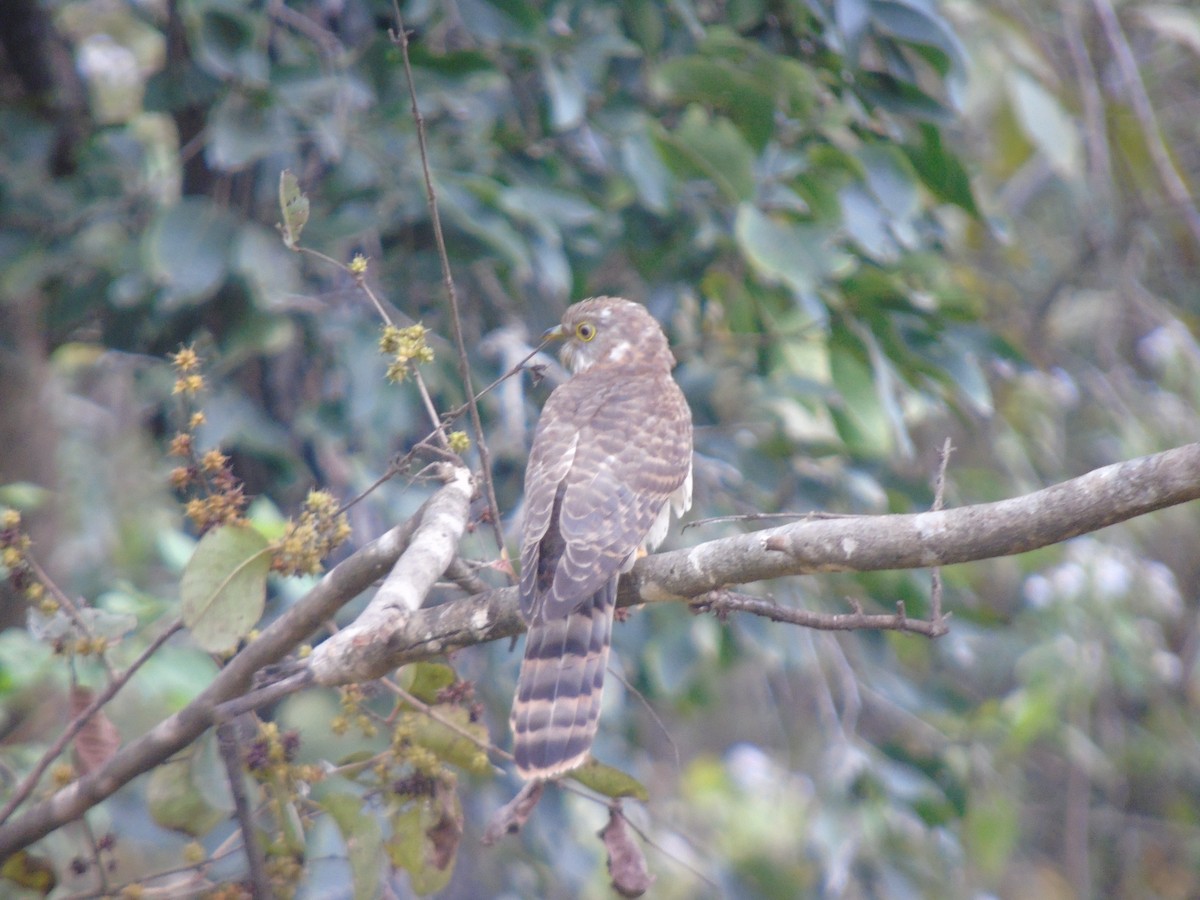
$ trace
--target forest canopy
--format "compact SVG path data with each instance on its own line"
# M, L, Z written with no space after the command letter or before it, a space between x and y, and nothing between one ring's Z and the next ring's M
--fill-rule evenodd
M6 896L610 896L813 896L1194 897L1200 892L1199 510L1200 379L1196 109L1200 88L1200 14L1183 3L888 0L456 1L7 0L0 9L0 626L0 872ZM695 425L694 510L623 583L594 765L517 809L508 727L522 625L512 585L522 514L522 479L537 413L566 372L539 338L573 301L603 294L642 302L666 329Z

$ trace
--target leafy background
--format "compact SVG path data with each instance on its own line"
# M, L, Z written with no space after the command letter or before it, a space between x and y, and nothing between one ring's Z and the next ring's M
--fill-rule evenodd
M486 384L517 361L570 300L610 292L642 300L669 328L697 425L697 516L810 511L901 513L929 507L939 446L953 438L947 500L955 505L1016 495L1104 464L1192 440L1197 432L1197 214L1186 187L1200 175L1195 138L1200 18L1189 6L1133 2L934 4L920 0L527 3L520 0L404 3L413 68L476 384ZM403 320L426 324L437 358L421 369L439 409L462 402L404 71L386 2L240 4L229 0L55 0L44 5L58 55L33 63L5 41L0 156L0 376L0 499L27 509L39 556L58 583L101 610L127 663L178 605L180 572L196 542L167 486L165 445L182 416L165 354L193 341L207 361L204 440L228 451L262 524L294 511L313 484L351 498L427 432L417 393L384 381L376 317L344 270L287 250L276 232L279 172L295 171L312 205L302 244L335 258L369 257L368 281ZM642 611L620 626L597 754L649 785L650 802L629 812L648 837L655 896L1195 896L1200 890L1196 509L1187 506L1028 555L945 570L948 637L813 633L742 616L723 623L672 606ZM521 838L480 848L482 825L517 786L511 776L465 769L457 787L467 829L451 872L434 871L396 839L423 830L345 777L313 784L300 896L370 895L389 842L392 889L475 895L605 896L601 806L567 794L548 794ZM92 830L116 833L114 884L180 865L192 837L213 854L232 831L219 765L211 745L140 780L90 815ZM56 735L72 671L84 685L103 681L96 661L53 655L53 629L11 609L0 644L5 780L18 778ZM166 647L107 710L127 739L194 697L216 670L210 656L183 640ZM827 610L928 610L928 572L816 576L754 587L782 602ZM531 423L558 371L541 384L513 378L482 405L506 534L519 523L520 482ZM310 691L271 711L279 726L299 730L301 761L343 760L387 738L330 734L339 696ZM463 651L451 663L474 683L492 739L502 746L517 660L506 644ZM351 509L356 546L413 511L430 487L402 476ZM681 544L757 527L740 521L702 524L672 537ZM80 856L83 836L67 828L44 844L54 861ZM304 584L273 580L266 616L283 610ZM499 555L482 521L463 552L487 561ZM237 855L213 869L216 878L238 878ZM60 865L60 892L88 885ZM59 90L36 90L39 64Z

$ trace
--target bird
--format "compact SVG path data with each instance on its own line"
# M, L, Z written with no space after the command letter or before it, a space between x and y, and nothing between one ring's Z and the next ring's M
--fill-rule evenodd
M692 505L693 433L690 407L672 375L675 360L661 325L640 303L601 295L572 304L545 337L564 341L560 356L572 375L549 395L536 426L525 475L525 514L521 539L520 609L529 628L510 719L516 769L527 782L543 782L557 778L587 762L596 733L620 575L665 538L672 512L682 516Z

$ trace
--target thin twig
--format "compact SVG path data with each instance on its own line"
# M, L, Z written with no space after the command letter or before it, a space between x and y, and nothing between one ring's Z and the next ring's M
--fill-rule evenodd
M86 816L79 821L87 839L92 855L93 865L96 871L98 884L98 891L103 895L108 895L110 891L109 883L99 844L96 839L95 834Z
M462 558L455 558L445 572L445 576L461 589L469 594L478 594L487 590L491 587L475 574L467 563Z
M685 860L657 843L647 835L645 831L633 823L626 817L625 821L636 834L648 845L670 860L678 864L715 889L719 886L702 872ZM554 782L562 790L602 805L607 809L611 808L614 802L614 798L603 795L577 781L558 780ZM569 771L565 777L570 778Z
M948 435L939 453L939 464L934 484L934 498L931 511L941 511L944 507L945 497L946 475L949 461L954 448L951 439ZM931 620L935 623L943 622L943 584L940 567L933 567L931 571Z
M619 672L611 666L607 666L607 673L621 683L627 691L634 695L640 702L667 741L673 753L677 772L682 770L681 756L678 747L669 730L644 694L640 691Z
M32 792L44 773L70 742L85 726L92 716L110 700L168 639L183 628L182 622L175 621L164 633L154 640L130 666L127 670L110 681L103 691L99 692L89 704L70 722L56 741L43 755L18 787L0 812L0 823L7 821L14 811Z
M1172 160L1135 58L1110 0L1093 0L1094 6L1127 88L1132 108L1141 128L1155 169L1168 197L1181 213L1196 245L1200 248L1200 215L1192 201L1189 189Z
M783 606L768 600L726 590L716 590L690 601L692 608L704 612L713 612L721 617L731 612L746 612L775 621L827 631L843 631L863 629L890 630L932 637L942 636L948 630L943 621L914 619L908 616L901 601L894 614L867 614L857 610L848 614L825 614L797 608Z
M483 740L458 724L441 715L435 708L424 702L399 686L391 678L385 678L380 680L386 688L402 700L433 720L446 727L463 737L487 753L493 753L509 761L513 759L513 755L489 741Z
M503 557L505 547L491 469L491 460L474 392L460 314L458 299L446 248L429 161L423 116L419 108L409 53L408 37L401 14L398 0L392 0L397 27L391 34L392 42L400 47L408 86L412 115L414 119L432 229L442 269L443 281L450 307L452 326L458 357L459 374L468 400L472 427L475 433L486 497L490 510L491 526L498 551Z
M96 636L90 625L83 618L78 606L58 586L32 556L28 555L26 560L34 572L37 578L50 592L54 599L84 636L91 641L95 641ZM115 678L117 674L114 667L108 657L107 651L98 654L110 682Z
M256 836L252 810L246 792L243 772L242 753L237 733L238 718L221 722L216 729L218 748L225 767L247 860L250 881L254 898L266 898L272 896L263 850Z
M217 706L215 711L217 719L230 720L240 715L254 711L273 703L312 684L313 679L308 669L301 670Z

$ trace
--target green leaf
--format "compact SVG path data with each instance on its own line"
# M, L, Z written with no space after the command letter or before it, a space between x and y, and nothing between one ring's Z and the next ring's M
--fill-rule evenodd
M735 222L735 237L743 255L755 271L769 282L784 284L798 294L810 293L828 273L835 257L826 245L830 234L825 227L810 223L798 223L782 218L768 217L751 204L744 203L739 206Z
M965 87L967 52L947 21L930 8L923 0L871 0L871 18L874 25L882 32L907 43L934 48L945 56L946 64L937 67L946 73L946 88L956 108L961 107L962 93Z
M716 184L730 201L748 200L753 197L755 190L754 168L755 154L738 129L730 120L720 116L711 116L699 106L693 105L686 110L678 127L674 132L661 131L655 136L660 152L669 167L678 175L685 178L705 177Z
M649 794L645 786L631 776L613 767L592 760L569 773L571 778L601 794L613 798L632 797L643 802L648 802Z
M285 169L280 173L279 195L282 218L281 230L284 243L289 249L294 249L309 216L309 201L300 188L298 180L290 170Z
M165 289L168 299L177 303L197 303L210 297L225 279L229 266L231 240L237 229L236 221L229 213L210 201L196 197L188 197L159 213L146 232L142 245L147 271Z
M30 482L20 481L0 485L0 504L22 511L31 511L39 508L53 496L52 492L40 485Z
M875 198L860 184L849 184L839 194L844 225L850 237L866 255L881 263L895 262L899 256L899 249L888 226L888 221Z
M966 855L979 870L989 877L997 877L1003 872L1016 844L1019 827L1019 814L1010 791L998 787L973 789L964 824L964 831Z
M574 70L561 68L547 57L542 59L541 68L542 76L549 104L550 122L551 128L556 131L564 131L574 128L582 122L586 108L586 90Z
M211 805L206 794L199 789L193 778L192 754L187 757L171 760L155 769L149 778L146 789L146 803L151 816L161 826L198 838L205 835L225 818L225 813Z
M184 571L181 582L182 618L198 645L210 652L223 652L233 649L241 638L245 637L261 618L265 601L266 577L269 567L266 538L249 525L223 525L206 534L198 544Z
M761 150L774 133L774 108L773 85L763 83L732 61L696 55L669 60L659 67L655 74L657 91L663 99L681 103L698 103L725 112L739 128L746 139L754 148Z
M893 437L887 412L880 400L872 372L855 349L844 340L832 342L830 346L830 367L832 379L839 392L841 403L831 406L830 410L840 435L850 449L857 453L871 457L885 457L893 448Z
M294 142L283 107L271 97L251 97L238 93L231 93L224 98L208 116L205 156L211 168L229 171L238 171Z
M671 174L646 131L640 130L625 137L620 144L621 163L626 174L634 184L641 204L658 215L665 215L669 210L671 183Z
M878 106L889 112L921 121L948 124L954 119L951 111L914 85L888 74L876 72L860 72L856 77L859 90L868 106Z
M972 192L969 177L959 158L943 146L940 130L927 123L922 123L918 126L921 142L920 146L907 145L904 151L924 185L939 200L955 204L977 219L982 218Z
M257 31L267 21L236 0L200 0L184 8L192 13L189 17L191 47L195 58L204 68L217 77L264 85L268 81L270 65L266 55L267 42L259 39Z
M1082 143L1078 127L1074 119L1063 107L1058 99L1029 74L1019 69L1006 72L1006 85L1019 124L1024 134L1039 150L1058 174L1065 178L1072 178L1080 173L1082 162Z
M454 669L444 663L420 662L403 667L400 676L400 683L408 692L418 699L428 704L438 703L438 694L445 688L455 683L457 677Z
M375 816L364 812L364 801L361 797L346 793L334 793L324 797L320 804L332 817L337 824L345 842L351 870L355 900L374 900L379 894L382 873L383 847L382 829Z
M451 727L422 713L415 713L411 739L414 744L430 750L442 761L456 766L474 774L485 775L492 771L490 763L480 745L487 742L488 735L483 723L471 721L468 711L461 706L438 706L437 715L458 728ZM463 731L475 737L474 741L465 735Z
M462 828L461 802L457 794L440 784L436 796L430 800L414 802L398 809L391 815L392 836L384 847L393 866L407 870L413 892L422 897L444 890L452 875Z

